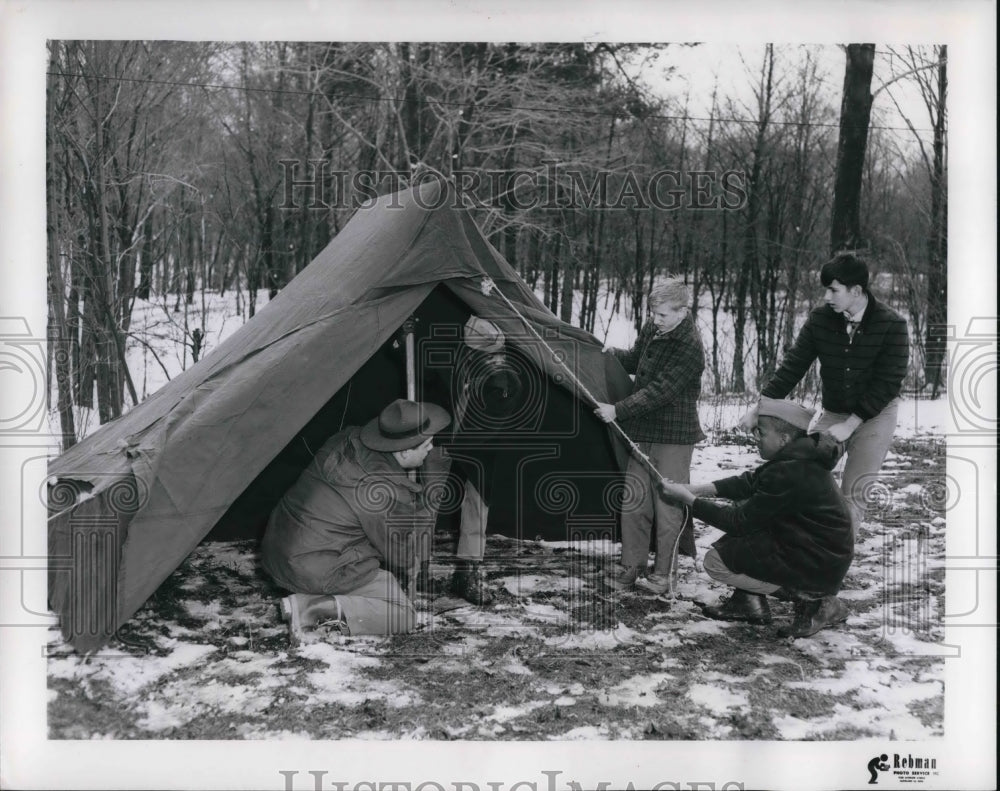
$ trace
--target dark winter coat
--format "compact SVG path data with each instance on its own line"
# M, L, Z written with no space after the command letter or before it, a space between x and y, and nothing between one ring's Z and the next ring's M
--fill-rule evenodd
M617 422L632 440L668 444L691 445L705 438L700 425L697 408L705 362L703 346L692 317L688 314L678 326L666 333L660 333L655 324L648 322L641 330L632 348L628 350L612 350L628 373L635 374L634 388L630 395L614 404Z
M370 581L380 566L396 572L411 569L415 558L428 559L436 511L428 501L426 486L410 480L392 454L370 450L359 441L360 428L352 427L329 438L272 512L261 545L262 565L278 584L293 592L334 594L347 593ZM448 466L439 449L433 450L421 471L425 480Z
M848 333L846 319L827 305L814 309L779 367L761 392L763 396L780 399L786 397L803 377L815 359L819 358L823 408L830 412L856 415L866 421L880 413L900 392L901 385L907 371L909 342L906 322L902 317L869 294L867 307L852 338Z
M839 456L839 445L827 434L814 434L790 441L774 458L752 471L714 482L719 497L740 502L724 504L701 498L695 500L692 510L695 517L727 533L713 545L729 570L767 582L799 590L829 595L837 592L853 558L854 545L849 507L831 473Z

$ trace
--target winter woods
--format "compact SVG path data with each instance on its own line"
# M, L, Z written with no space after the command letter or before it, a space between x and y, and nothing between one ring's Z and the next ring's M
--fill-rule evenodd
M684 65L700 61L709 75L719 48L677 45L587 44L51 41L48 49L47 174L50 376L65 446L81 433L73 407L94 408L103 424L143 397L128 351L143 348L148 365L165 367L161 347L131 325L137 303L147 304L176 341L184 365L209 352L216 339L205 332L207 295L230 294L244 321L313 259L365 200L438 173L453 180L489 240L558 316L602 336L599 317L618 312L640 325L651 282L667 272L684 277L695 295L710 361L707 393L751 392L776 363L809 305L818 298L814 271L830 251L838 176L838 139L847 123L848 48L762 46L731 53L738 76L699 82L688 78ZM849 244L868 253L880 295L908 314L915 336L910 388L940 387L947 256L947 53L945 47L877 48L872 52L875 76L863 91L873 97L853 210L856 226ZM918 115L899 99L903 91L916 89L925 107Z

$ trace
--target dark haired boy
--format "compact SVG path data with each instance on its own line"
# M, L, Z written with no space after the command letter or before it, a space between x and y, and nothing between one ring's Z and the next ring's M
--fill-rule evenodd
M908 366L909 341L906 321L897 313L876 299L869 290L869 270L863 259L856 254L844 252L837 255L822 267L819 277L824 288L824 305L813 310L776 371L761 390L761 396L779 399L787 397L817 358L820 363L823 413L813 427L814 432L824 431L845 445L846 462L842 478L842 490L851 506L856 529L865 511L865 493L878 473L891 444L897 420L900 391ZM754 424L755 413L752 409L740 422L747 430Z
M839 458L839 444L827 434L805 434L814 413L789 401L761 397L754 432L764 464L748 473L701 485L660 483L664 496L689 505L695 517L726 532L705 556L704 569L712 578L734 588L732 595L719 606L703 606L704 613L714 619L766 624L772 620L766 594L796 602L793 624L778 630L781 636L804 637L847 619L848 610L836 595L853 559L853 540L850 509L830 473ZM733 501L725 505L705 498L717 497Z

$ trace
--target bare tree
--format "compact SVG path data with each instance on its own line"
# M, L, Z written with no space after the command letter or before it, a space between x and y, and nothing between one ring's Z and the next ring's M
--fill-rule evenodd
M833 208L831 222L831 252L862 247L860 219L860 205L862 177L872 104L871 84L875 49L875 44L849 44L846 49L846 63L840 124L840 136L838 146Z

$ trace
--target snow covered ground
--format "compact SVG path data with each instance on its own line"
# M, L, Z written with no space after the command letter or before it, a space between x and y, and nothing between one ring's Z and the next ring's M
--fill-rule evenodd
M454 549L449 536L439 536L433 565L435 588L419 597L420 627L413 635L345 638L318 630L307 644L292 648L278 614L278 593L260 570L253 542L201 545L127 625L118 643L86 659L72 652L53 631L49 659L49 738L304 739L640 740L645 739L782 740L931 739L943 736L944 664L943 627L945 520L923 494L928 472L943 474L944 457L940 441L906 439L892 456L891 498L861 526L857 557L841 594L852 612L846 624L803 640L778 639L774 627L791 617L790 605L774 602L775 626L761 627L707 620L697 604L714 602L724 594L691 559L681 558L675 596L650 599L607 591L600 582L618 547L607 540L585 543L526 541L490 536L485 563L497 603L481 609L446 594ZM747 445L701 448L694 459L697 480L737 473L759 462ZM700 558L720 533L699 524L695 534Z

